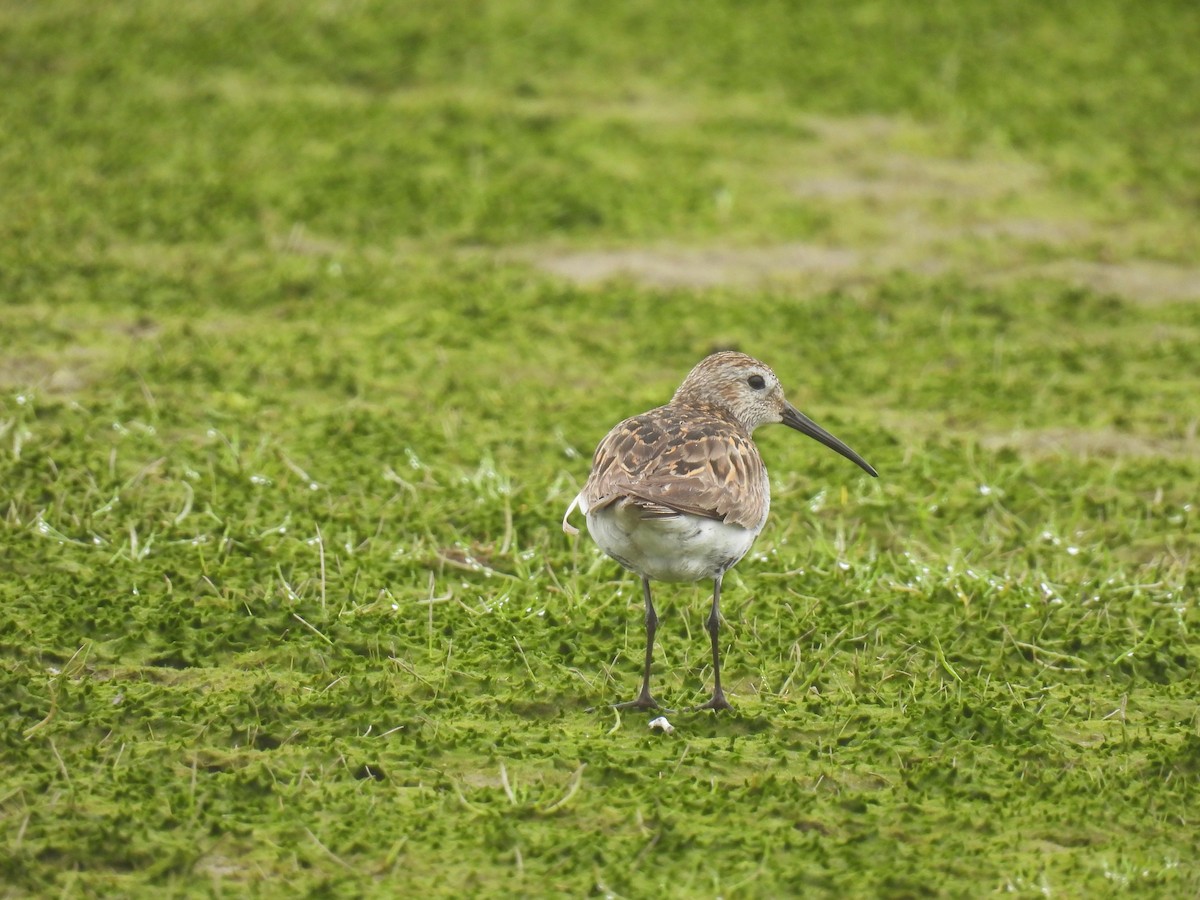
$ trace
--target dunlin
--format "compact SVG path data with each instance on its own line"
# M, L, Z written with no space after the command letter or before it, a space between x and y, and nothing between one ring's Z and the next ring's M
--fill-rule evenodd
M660 709L649 688L657 619L651 596L651 581L686 582L713 580L712 608L706 624L711 640L715 686L710 700L696 709L730 709L721 685L718 637L720 617L719 605L723 575L746 554L766 522L769 508L769 479L752 435L757 426L780 422L813 438L851 460L874 477L878 474L861 456L788 403L776 375L767 365L743 353L724 351L707 356L687 376L668 404L618 423L596 448L588 481L567 509L562 528L571 535L579 532L568 521L576 507L585 515L589 533L606 554L641 577L645 604L646 650L641 692L634 700L615 705L619 708Z

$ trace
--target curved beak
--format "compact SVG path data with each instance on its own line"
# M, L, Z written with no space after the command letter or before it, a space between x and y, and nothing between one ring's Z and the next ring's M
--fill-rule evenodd
M785 403L782 419L782 424L801 432L830 448L855 463L873 477L878 477L876 470L860 456L846 444L818 425L791 405Z

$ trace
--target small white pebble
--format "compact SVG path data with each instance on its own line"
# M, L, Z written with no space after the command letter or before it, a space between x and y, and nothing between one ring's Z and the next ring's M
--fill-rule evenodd
M661 716L649 722L649 728L662 730L666 734L672 734L675 729L665 716Z

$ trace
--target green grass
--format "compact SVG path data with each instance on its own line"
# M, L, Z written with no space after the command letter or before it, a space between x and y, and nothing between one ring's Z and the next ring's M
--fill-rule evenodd
M1036 266L1082 259L1114 267L1154 260L1189 272L1197 259L1197 93L1189 89L1200 20L1188 4L910 5L892 3L537 5L533 4L167 4L0 6L0 185L0 713L0 881L4 895L648 896L1189 895L1200 889L1200 723L1197 700L1198 297L1157 299L1072 284ZM873 462L880 480L783 428L758 433L773 479L773 516L751 554L726 580L722 642L734 715L678 714L669 737L603 705L635 694L643 639L636 580L558 524L599 438L616 420L662 402L704 352L732 344L773 364L795 403ZM628 277L582 288L539 268L538 255L567 248L754 247L805 241L888 255L886 265L840 281L659 288ZM661 586L656 694L678 707L703 700L710 686L705 587ZM917 193L815 198L785 188L798 177L885 172L901 156ZM1017 218L1077 226L1062 238L981 240L972 227ZM1001 188L987 179L1011 171L1038 173ZM942 238L914 239L913 211Z

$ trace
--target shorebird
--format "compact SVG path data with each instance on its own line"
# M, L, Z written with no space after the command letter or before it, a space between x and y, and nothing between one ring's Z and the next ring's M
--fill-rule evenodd
M589 477L566 511L562 525L567 534L579 534L568 520L577 507L585 516L589 534L609 557L641 577L645 608L646 648L641 691L633 701L615 704L615 708L661 709L650 690L653 649L658 620L652 600L651 581L690 582L713 580L712 610L705 624L711 640L714 686L710 701L693 709L730 709L720 681L719 631L721 586L724 574L746 554L765 525L769 509L769 479L752 435L757 426L779 422L806 434L857 464L873 477L878 472L848 446L788 403L776 374L763 362L739 352L721 351L706 357L689 373L668 404L619 422L600 443L595 452Z

